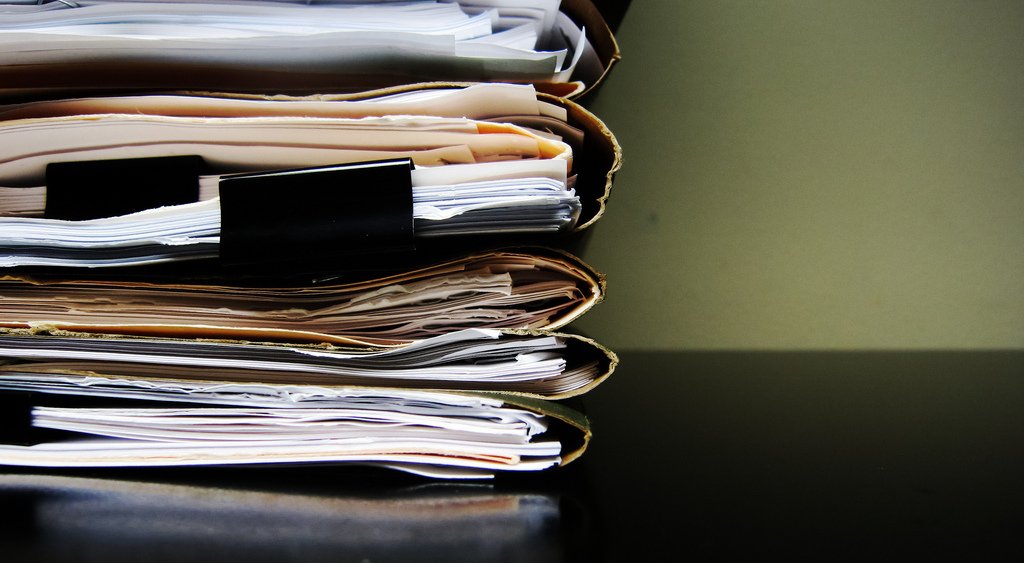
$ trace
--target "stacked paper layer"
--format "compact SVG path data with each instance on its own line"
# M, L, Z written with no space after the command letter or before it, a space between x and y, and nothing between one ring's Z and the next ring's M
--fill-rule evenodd
M567 463L582 453L591 435L586 417L556 401L583 394L609 377L618 359L592 339L556 332L603 299L604 279L570 254L537 246L508 247L526 235L554 246L600 217L619 158L618 144L599 120L575 103L517 84L431 84L352 94L364 81L306 96L276 96L280 77L293 72L300 88L364 75L372 84L381 68L394 77L460 79L472 69L473 80L568 81L593 62L587 35L550 0L477 0L473 2L287 2L225 0L186 2L115 1L0 4L0 90L20 98L0 107L0 395L29 421L0 446L0 463L48 467L343 463L373 464L438 477L482 477L501 470L532 471ZM201 78L230 69L247 79L262 72L269 80L228 93L161 93L157 74L186 70ZM111 215L101 212L158 186L181 157L201 164L180 199ZM255 232L245 258L261 262L256 274L230 262L240 230ZM387 197L391 209L361 217L345 207ZM69 196L96 216L67 218L54 202ZM409 247L440 240L456 242L449 251L413 252ZM103 69L116 68L137 78L109 80ZM224 83L184 80L175 90ZM72 68L96 71L89 85ZM277 246L294 237L311 245ZM307 197L308 216L293 211ZM96 179L96 165L112 175ZM365 231L346 224L368 222ZM375 183L397 177L397 185Z

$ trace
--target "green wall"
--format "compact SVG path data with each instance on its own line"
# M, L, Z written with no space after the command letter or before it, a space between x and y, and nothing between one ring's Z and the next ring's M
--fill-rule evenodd
M617 349L903 349L1024 347L1024 2L882 2L634 0L617 35L624 57L589 105L618 136L626 155L605 216L590 235L583 257L608 275L609 297L575 327Z

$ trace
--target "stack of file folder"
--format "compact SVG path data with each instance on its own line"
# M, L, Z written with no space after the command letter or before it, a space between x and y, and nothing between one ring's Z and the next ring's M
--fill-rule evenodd
M582 454L591 436L588 419L560 401L586 393L610 375L618 359L598 342L560 331L604 298L605 279L582 260L558 248L601 217L622 152L601 120L568 98L596 85L618 57L612 37L588 1L510 0L297 3L268 0L62 2L0 4L0 319L0 464L57 467L347 463L377 465L440 478L482 477L501 471L532 471L567 463Z

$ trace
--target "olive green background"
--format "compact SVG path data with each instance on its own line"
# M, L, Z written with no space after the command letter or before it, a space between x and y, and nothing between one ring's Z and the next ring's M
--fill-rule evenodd
M615 349L975 349L1024 347L1024 2L885 1L881 2L634 0L617 34L624 58L588 105L618 136L626 155L605 216L589 235L583 256L609 278L608 299L575 326Z

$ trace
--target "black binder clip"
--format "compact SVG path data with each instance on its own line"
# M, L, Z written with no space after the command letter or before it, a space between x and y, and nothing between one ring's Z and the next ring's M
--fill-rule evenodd
M313 262L334 256L378 254L413 250L414 236L411 172L413 164L409 158L331 166L224 176L220 181L221 219L220 257L226 265L266 264L276 262Z
M199 197L199 177L206 165L200 155L178 156L51 163L46 167L46 203L44 215L47 219L84 220L118 216L158 207L196 202Z
M0 444L15 445L29 445L36 442L35 437L36 432L32 424L32 412L35 394L27 391L0 391Z

